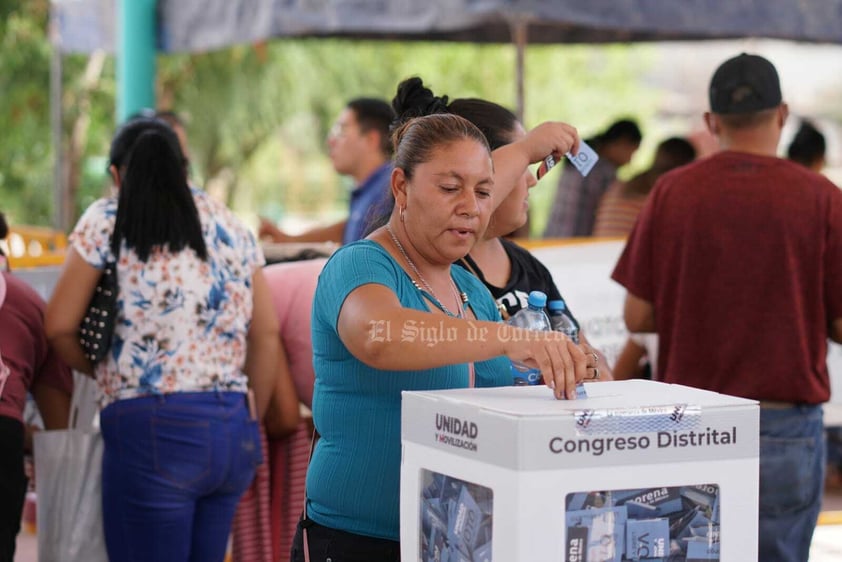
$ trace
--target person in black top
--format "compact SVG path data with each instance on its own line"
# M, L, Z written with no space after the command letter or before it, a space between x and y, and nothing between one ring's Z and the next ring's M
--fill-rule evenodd
M496 237L496 241L501 244L509 263L508 267L510 271L508 278L499 286L493 284L486 278L482 269L470 254L461 260L457 264L470 271L483 282L497 302L502 316L505 321L521 309L525 308L529 292L533 290L543 291L547 296L548 301L564 299L554 282L551 274L547 268L527 250L506 237ZM571 312L568 316L574 321L578 329L580 325Z
M824 135L809 121L803 120L800 127L793 138L787 150L787 158L792 161L799 163L817 173L821 172L826 163L826 141Z
M528 191L538 182L528 168L529 162L505 159L505 166L497 165L495 169L495 199L500 201L493 213L484 237L474 245L469 254L455 263L470 271L483 282L497 302L502 316L505 321L526 305L527 297L530 291L539 290L546 293L549 300L564 300L548 269L528 251L505 237L527 223ZM425 87L420 78L414 77L399 84L397 96L405 106L410 102L417 105L419 114L443 112L456 114L470 121L484 133L492 150L496 150L525 136L527 132L511 111L495 103L475 98L456 99L448 103L448 98L434 96L431 90ZM587 353L593 353L597 358L598 371L601 378L611 379L611 370L603 354L588 344L585 335L580 332L580 340ZM533 129L530 136L540 128L570 127L560 123L546 122ZM566 313L579 328L579 324L567 305Z

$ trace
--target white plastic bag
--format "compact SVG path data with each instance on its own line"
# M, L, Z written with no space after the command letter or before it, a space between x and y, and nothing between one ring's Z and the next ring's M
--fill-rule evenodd
M69 430L38 431L34 437L34 451L37 499L37 532L39 560L53 562L107 562L102 520L102 464L103 442L98 427L93 393L95 382L88 377L76 374Z

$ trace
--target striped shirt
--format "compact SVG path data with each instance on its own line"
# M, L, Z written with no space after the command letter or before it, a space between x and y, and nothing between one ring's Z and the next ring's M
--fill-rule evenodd
M637 218L646 200L646 195L636 194L623 194L625 184L621 182L615 182L602 198L597 211L593 231L593 236L600 237L627 237L631 231Z

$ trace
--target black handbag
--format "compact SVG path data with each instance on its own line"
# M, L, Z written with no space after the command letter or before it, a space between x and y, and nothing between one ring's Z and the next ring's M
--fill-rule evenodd
M103 359L110 348L116 320L118 287L116 261L106 263L96 288L80 325L80 342L86 357L95 365Z

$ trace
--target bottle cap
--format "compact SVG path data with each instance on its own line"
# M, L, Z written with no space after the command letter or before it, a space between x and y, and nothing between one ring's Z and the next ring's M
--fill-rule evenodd
M545 307L547 300L547 295L540 291L533 291L529 294L527 302L529 306L535 308L542 309Z
M547 306L550 311L562 311L566 309L566 305L564 300L550 300L547 305Z

